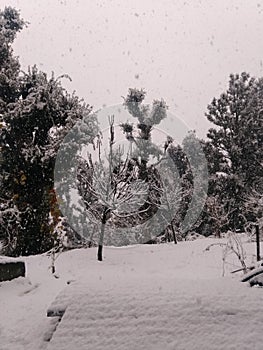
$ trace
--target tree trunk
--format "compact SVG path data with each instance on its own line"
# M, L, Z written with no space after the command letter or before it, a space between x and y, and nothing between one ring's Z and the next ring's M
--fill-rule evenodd
M259 226L257 223L256 228L256 251L257 261L260 261L261 260L260 253L260 239Z
M102 221L101 230L99 240L99 242L97 256L98 261L103 261L102 253L103 249L103 244L105 228L105 225L107 221L107 216L108 210L106 207L103 212Z
M171 226L173 237L174 243L177 244L177 241L174 228L172 223Z
M103 260L102 256L103 246L102 244L99 244L98 248L97 257L98 261L102 261Z

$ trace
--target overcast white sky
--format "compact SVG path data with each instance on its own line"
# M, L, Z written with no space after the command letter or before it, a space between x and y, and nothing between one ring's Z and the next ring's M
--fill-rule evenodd
M229 73L247 71L256 76L263 76L263 0L194 0L190 1L178 0L107 0L103 1L83 0L12 0L6 1L0 0L0 7L11 5L21 10L21 16L31 24L20 33L15 44L15 53L19 55L23 70L29 65L37 64L42 70L49 72L54 71L56 75L68 73L74 81L64 84L68 89L74 90L90 104L98 108L104 105L110 105L122 103L121 97L126 95L129 87L146 88L148 103L154 98L164 98L170 107L170 111L185 121L191 129L196 129L200 137L204 136L209 125L204 116L207 104L226 89Z

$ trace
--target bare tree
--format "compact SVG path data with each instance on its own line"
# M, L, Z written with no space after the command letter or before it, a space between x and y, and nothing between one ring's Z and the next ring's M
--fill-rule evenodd
M165 170L165 176L163 180L162 187L162 194L161 203L159 207L159 217L165 224L164 226L165 228L161 235L161 241L166 241L170 242L173 240L174 243L177 244L177 238L179 231L179 227L178 223L179 217L179 211L182 198L183 190L180 183L179 179L179 175L176 171L172 172L169 166L166 166L166 160L167 159L163 158L162 166Z
M225 204L221 202L218 195L214 196L210 196L207 198L206 205L206 210L208 214L211 221L212 226L214 230L214 236L220 238L221 236L221 231L223 227L227 227L229 223L230 219L230 214L236 209L231 209L230 207Z
M79 189L87 209L94 221L100 222L100 227L97 259L102 262L102 254L105 231L105 227L108 222L117 227L124 227L129 223L133 223L143 218L144 214L148 212L150 206L154 204L153 196L154 193L153 188L149 189L149 185L145 180L141 178L139 168L135 160L126 158L120 148L114 153L113 146L115 141L114 126L114 118L112 115L109 119L110 128L109 149L106 159L102 159L99 148L99 156L96 162L93 161L91 155L86 159L81 160L78 172Z

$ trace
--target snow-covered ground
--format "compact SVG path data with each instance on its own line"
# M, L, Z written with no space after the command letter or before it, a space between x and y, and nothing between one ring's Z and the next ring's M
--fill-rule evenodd
M27 277L0 283L0 350L32 350L45 349L49 350L88 349L121 350L154 349L186 349L218 349L261 350L263 346L263 288L252 287L240 282L241 274L229 274L240 266L234 255L228 255L225 267L225 276L222 278L222 247L216 246L205 252L206 246L219 240L209 238L177 244L143 245L121 248L104 248L104 262L96 262L96 249L83 249L66 252L60 255L56 262L56 279L50 272L50 258L45 255L24 258L27 266ZM46 342L54 328L55 319L46 317L47 308L60 302L64 302L67 309L51 340ZM244 243L244 248L247 253L247 263L251 263L255 249L255 243Z

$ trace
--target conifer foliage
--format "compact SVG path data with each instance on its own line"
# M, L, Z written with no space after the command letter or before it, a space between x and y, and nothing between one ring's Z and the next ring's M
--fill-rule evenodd
M54 209L54 181L53 176L56 154L60 144L66 134L76 122L89 114L91 108L79 100L77 96L68 94L61 85L61 79L54 76L48 78L46 74L40 71L34 66L26 73L20 72L19 62L13 55L11 45L16 35L23 27L25 23L20 17L18 12L11 8L6 8L0 15L0 88L1 94L0 98L1 118L0 138L1 156L0 166L1 170L1 179L0 196L1 200L0 215L0 230L4 253L15 256L41 253L51 248L56 238L52 234L57 218L53 218Z
M259 192L263 176L263 80L250 77L246 72L241 74L231 74L230 76L228 89L218 99L214 98L211 104L208 106L207 119L215 125L210 129L207 135L210 141L205 148L209 153L214 155L213 159L208 155L210 162L215 164L213 178L218 177L212 190L219 197L221 202L229 213L229 229L242 229L246 215L246 211L245 204L248 194L254 191Z

